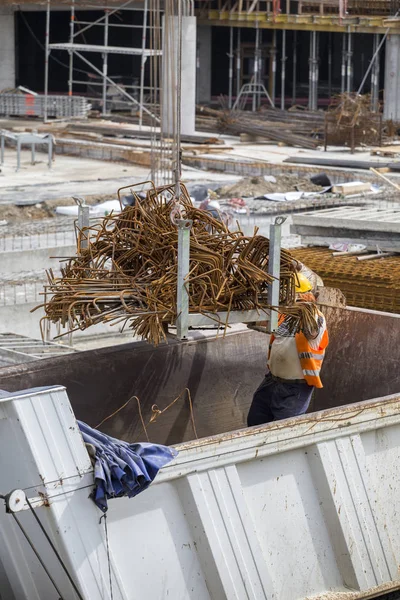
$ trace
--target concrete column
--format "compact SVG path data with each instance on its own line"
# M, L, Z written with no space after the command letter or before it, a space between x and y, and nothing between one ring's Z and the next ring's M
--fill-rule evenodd
M197 28L197 78L196 101L200 104L209 103L211 100L211 73L212 51L212 28L208 25L202 25Z
M182 17L182 61L181 94L182 101L181 108L181 134L192 135L195 131L196 87L196 17L186 17ZM162 128L165 133L173 133L176 129L175 118L177 102L177 88L176 69L178 53L178 17L168 17L170 24L167 32L165 27L166 19L163 23L163 60L161 101L162 99Z
M398 121L400 121L400 34L390 34L387 38L386 42L385 65L385 78L384 101L384 119Z
M15 88L15 42L14 19L14 13L12 8L4 8L0 8L0 90L7 88Z

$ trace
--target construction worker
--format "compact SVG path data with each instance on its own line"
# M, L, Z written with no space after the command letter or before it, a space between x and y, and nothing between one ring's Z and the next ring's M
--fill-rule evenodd
M254 394L252 403L247 418L248 427L258 425L303 414L307 411L314 388L322 388L320 373L326 348L329 341L325 318L323 314L315 306L315 331L292 333L284 314L280 316L277 329L271 336L269 348L268 363L268 369L264 379ZM297 272L296 301L316 303L316 299L312 291L312 284L302 273Z

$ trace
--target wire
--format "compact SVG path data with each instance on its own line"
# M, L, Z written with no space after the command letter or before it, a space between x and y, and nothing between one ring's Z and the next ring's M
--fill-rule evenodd
M58 594L60 600L64 600L61 593L50 573L47 568L42 559L28 535L14 512L11 512L13 517L21 531L43 568L50 580Z
M23 12L18 5L18 10L20 14L22 19L31 35L42 50L45 52L45 47L40 41L30 26ZM61 61L55 57L49 52L49 56L53 61L66 68L69 69L69 65ZM72 67L74 71L88 75L93 74L89 71L83 70L75 67Z
M47 540L55 555L68 578L77 595L80 600L84 600L82 595L72 577L69 572L65 564L44 527L41 521L37 515L32 505L26 496L26 501L34 517Z
M107 515L105 514L100 517L99 523L101 523L101 521L104 517L105 531L106 542L107 554L108 564L109 576L110 590L110 594L111 600L113 600L113 591L112 576L111 567L110 552L108 536L107 519Z

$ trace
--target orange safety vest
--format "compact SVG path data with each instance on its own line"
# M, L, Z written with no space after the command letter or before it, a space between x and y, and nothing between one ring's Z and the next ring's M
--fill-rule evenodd
M327 332L325 317L318 311L319 316L323 316L323 333L318 348L315 348L310 345L310 342L302 332L296 333L295 336L297 350L304 377L308 385L319 388L323 387L322 382L320 377L320 373L325 354L325 350L329 343L328 330ZM275 339L275 335L272 333L270 340L268 356L268 361L269 359L272 345ZM280 315L279 317L278 326L285 320L285 315Z

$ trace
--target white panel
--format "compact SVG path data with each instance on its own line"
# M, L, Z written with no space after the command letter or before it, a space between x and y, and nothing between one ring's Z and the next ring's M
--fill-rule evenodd
M300 451L293 451L242 464L238 470L245 496L264 556L264 560L271 572L277 599L292 600L332 589L345 589L337 566L329 535L325 524L318 497L315 493L307 458L308 449Z
M209 600L205 576L200 565L195 540L187 524L187 516L181 504L178 493L174 485L167 482L161 486L153 486L133 499L123 498L111 501L108 516L109 541L115 563L122 578L127 584L127 597L131 600L163 600L169 598L173 600Z

